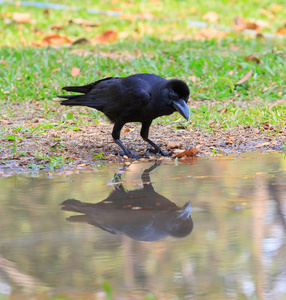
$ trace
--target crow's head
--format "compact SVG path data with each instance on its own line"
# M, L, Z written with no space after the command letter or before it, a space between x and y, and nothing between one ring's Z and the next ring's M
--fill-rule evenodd
M187 104L190 92L188 87L186 83L183 81L175 79L172 79L168 81L166 86L168 94L168 98L170 103L176 111L178 111L187 121L189 118L189 112Z

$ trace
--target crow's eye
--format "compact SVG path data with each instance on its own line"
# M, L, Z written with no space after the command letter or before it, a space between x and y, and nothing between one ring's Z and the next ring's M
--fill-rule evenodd
M174 100L178 97L177 96L174 92L169 92L169 97Z

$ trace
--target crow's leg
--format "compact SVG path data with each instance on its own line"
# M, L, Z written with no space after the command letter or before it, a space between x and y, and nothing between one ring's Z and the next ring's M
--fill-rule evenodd
M155 162L154 165L153 165L149 168L144 170L144 171L141 176L141 177L143 184L144 185L145 185L151 182L150 177L150 173L159 166L161 165L161 161L159 160ZM152 188L153 190L153 187Z
M155 150L155 153L158 153L162 155L163 156L167 156L171 155L169 153L165 153L162 149L148 138L149 132L149 128L152 122L152 121L148 122L143 122L140 134L144 141L148 142Z
M114 140L121 148L124 152L124 154L128 156L128 157L133 159L137 159L145 157L146 159L146 156L137 155L137 156L131 153L124 145L121 141L120 138L120 132L125 123L126 122L118 121L117 121L113 127L112 136Z

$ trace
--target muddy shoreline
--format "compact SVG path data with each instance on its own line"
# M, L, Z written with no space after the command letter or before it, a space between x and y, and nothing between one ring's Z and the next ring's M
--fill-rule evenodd
M68 111L57 104L49 108L54 110L48 119L45 114L45 110L38 102L34 102L32 106L28 103L22 104L13 103L8 105L13 111L13 117L3 114L0 123L3 133L1 138L0 161L0 176L7 174L27 172L33 170L52 170L59 169L76 170L82 166L83 168L104 162L121 163L130 159L118 155L121 149L114 143L111 134L113 125L102 117L97 124L87 116L79 116L76 108L68 110L73 113L74 120L59 122ZM193 148L198 149L198 157L205 156L220 156L257 151L285 151L285 144L286 130L284 129L274 134L269 134L273 128L263 125L257 128L249 126L238 126L233 129L212 128L212 132L207 132L203 129L190 127L177 129L179 123L173 122L166 124L155 121L150 130L150 138L164 150L177 152ZM140 138L140 124L129 123L124 126L121 135L122 142L134 153L141 154L147 154L151 160L157 159L172 160L172 158L161 158L146 150L150 147ZM80 117L80 124L76 121ZM27 114L23 114L26 109ZM141 159L145 161L149 159Z

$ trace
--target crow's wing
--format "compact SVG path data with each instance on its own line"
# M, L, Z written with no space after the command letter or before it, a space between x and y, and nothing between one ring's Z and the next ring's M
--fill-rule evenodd
M85 93L85 94L89 92L94 88L95 88L98 83L105 81L105 82L110 84L119 79L118 77L107 77L102 79L101 79L86 85L80 86L67 86L62 88L62 90L74 92Z

